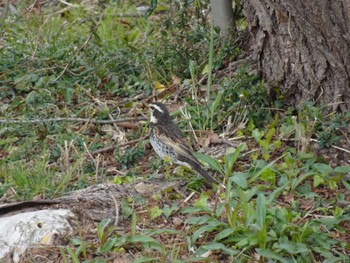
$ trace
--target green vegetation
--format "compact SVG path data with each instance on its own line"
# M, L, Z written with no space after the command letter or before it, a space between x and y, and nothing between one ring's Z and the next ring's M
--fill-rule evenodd
M0 199L5 200L30 200L36 197L51 198L101 182L124 184L146 180L154 175L161 166L161 173L170 174L183 180L186 170L180 170L175 176L168 166L162 166L149 147L147 124L137 120L149 114L143 104L154 95L159 95L176 105L185 106L179 110L175 110L171 113L189 137L204 138L220 134L228 140L230 147L222 150L221 157L212 157L207 153L195 154L227 188L218 190L204 188L201 180L191 180L185 189L165 191L151 197L147 201L127 198L121 201L121 213L124 229L116 229L107 218L98 224L93 237L78 234L59 248L51 248L63 262L107 262L116 255L129 253L137 256L136 262L343 262L350 261L349 224L349 154L338 149L335 156L332 146L342 141L350 120L350 114L329 113L326 108L307 101L301 109L282 109L283 95L271 101L263 82L247 64L228 70L229 64L242 53L236 42L221 38L206 16L206 6L201 0L190 3L179 1L152 1L154 9L149 17L141 14L128 1L88 4L78 1L68 5L62 1L54 4L44 4L38 9L19 2L15 13L0 17L0 130ZM106 124L92 121L66 120L29 123L28 119L42 120L56 117L101 120L133 118L122 123ZM195 195L186 203L182 202L193 190ZM244 20L239 28L244 31ZM216 142L208 142L209 148ZM23 123L13 123L14 119Z

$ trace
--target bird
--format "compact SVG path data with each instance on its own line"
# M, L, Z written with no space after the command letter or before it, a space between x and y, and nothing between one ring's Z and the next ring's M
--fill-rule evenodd
M154 150L160 158L164 160L167 159L176 164L188 167L196 172L206 179L206 180L210 185L217 184L217 181L204 170L200 162L193 154L191 149L184 139L183 133L176 125L171 118L168 110L164 104L160 102L153 102L148 105L151 115L149 127L150 137L150 142Z

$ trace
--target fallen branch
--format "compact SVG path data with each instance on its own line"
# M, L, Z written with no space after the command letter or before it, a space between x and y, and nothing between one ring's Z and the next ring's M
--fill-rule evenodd
M139 138L134 140L128 141L110 146L104 148L91 152L92 155L95 155L110 151L116 149L116 147L122 147L135 144L146 139L148 137L146 136Z
M350 150L348 150L346 149L335 145L331 145L332 148L343 151L347 153L350 153ZM315 139L310 139L310 141L319 143L319 141Z
M18 119L0 119L0 123L13 124L31 124L36 123L57 122L61 121L78 122L82 122L100 124L107 124L118 123L129 122L144 121L148 119L145 117L124 118L109 120L100 120L92 119L80 118L76 118L66 117L68 118L56 117L58 118L40 119L22 119L24 120Z

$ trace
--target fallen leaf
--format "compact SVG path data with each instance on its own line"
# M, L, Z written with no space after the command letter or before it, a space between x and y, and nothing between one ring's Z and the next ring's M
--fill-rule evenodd
M175 229L179 229L182 225L183 224L183 220L182 219L178 217L174 217L172 220L173 224L173 226Z
M313 208L315 205L315 200L313 199L303 199L305 200L301 200L300 205L301 208L305 210L309 210Z
M210 138L206 137L200 137L198 140L198 145L202 147L208 147L210 144Z
M179 77L173 74L171 75L172 85L180 85L182 81Z
M166 87L166 86L157 81L154 81L153 83L153 87L157 93L161 93L161 92L165 91Z
M218 142L220 139L219 135L217 133L213 132L210 131L203 136L198 139L198 144L202 147L207 147L214 143Z
M129 263L133 262L132 258L129 256L125 256L127 255L120 256L118 255L117 257L113 259L113 263Z

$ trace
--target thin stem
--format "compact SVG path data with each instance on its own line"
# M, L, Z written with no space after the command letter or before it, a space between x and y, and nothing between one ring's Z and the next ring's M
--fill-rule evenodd
M214 27L212 22L211 24L210 37L209 52L208 71L207 91L206 94L206 100L208 108L210 108L210 129L212 129L213 125L213 112L212 107L209 107L209 102L211 93L212 77L213 60L214 48Z

